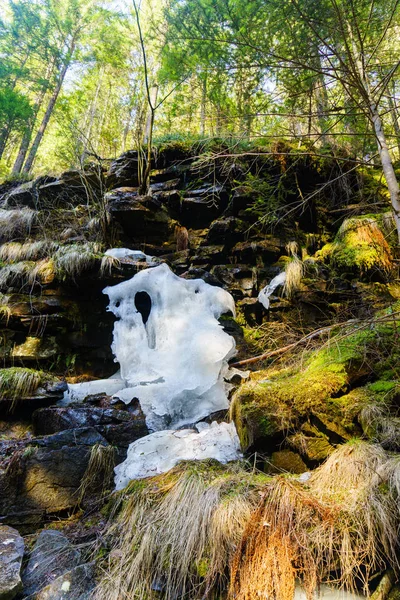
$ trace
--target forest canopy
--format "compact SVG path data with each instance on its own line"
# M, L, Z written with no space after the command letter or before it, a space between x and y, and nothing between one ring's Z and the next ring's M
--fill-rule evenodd
M279 140L285 140L301 148L330 154L346 148L359 163L382 163L395 214L399 206L399 190L393 166L400 152L399 97L399 0L359 0L6 0L0 9L0 177L25 177L79 166L91 157L112 158L149 141L228 139L233 145L251 143L252 147L269 148Z

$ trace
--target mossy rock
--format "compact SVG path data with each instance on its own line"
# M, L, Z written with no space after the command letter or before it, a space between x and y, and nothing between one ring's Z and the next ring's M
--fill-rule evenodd
M362 432L355 421L363 406L371 401L371 396L378 391L373 388L363 387L364 381L377 379L382 366L389 367L397 359L393 355L394 338L396 326L388 322L375 325L332 337L328 345L304 358L302 362L290 367L279 369L269 369L253 373L249 382L242 385L234 396L231 412L236 424L243 449L248 449L254 445L266 443L268 438L278 437L286 437L287 432L298 432L302 424L309 419L317 419L319 428L336 444ZM377 384L387 391L391 389L392 383ZM381 362L377 362L377 356L381 356Z
M305 472L308 470L306 465L300 456L300 455L290 450L280 450L272 454L271 461L271 465L273 472L277 472L280 473L284 471L295 474L300 474Z
M393 267L393 259L390 247L379 225L378 219L373 216L362 216L364 217L350 218L345 220L339 230L333 242L325 245L315 256L319 259L330 264L339 271L361 276L365 275L369 276L379 274L380 277L385 277Z

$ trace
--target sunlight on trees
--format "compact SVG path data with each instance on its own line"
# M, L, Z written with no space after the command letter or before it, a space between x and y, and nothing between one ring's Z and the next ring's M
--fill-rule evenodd
M381 164L389 191L398 232L400 228L400 196L395 167L400 153L399 94L399 0L283 0L140 0L7 0L0 11L0 177L19 177L78 166L91 158L111 158L131 148L142 149L142 186L145 190L153 141L181 138L206 139L214 137L246 142L267 148L282 139L330 154L341 148L361 162Z

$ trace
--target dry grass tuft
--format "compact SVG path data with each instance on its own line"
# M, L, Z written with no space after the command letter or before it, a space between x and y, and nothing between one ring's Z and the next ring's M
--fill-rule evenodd
M247 526L231 567L231 581L230 596L236 600L252 600L258 596L286 600L293 597L295 582L299 580L310 599L322 581L353 591L361 584L366 593L371 575L389 566L398 567L396 556L399 519L398 498L400 479L400 461L393 462L380 446L362 442L344 444L332 454L322 466L315 470L308 485L280 476L266 485L262 501Z
M115 463L115 450L114 446L105 446L100 444L96 444L91 449L88 465L81 481L81 483L77 491L78 503L81 503L88 494L93 492L102 497L106 491L110 489L113 479Z
M148 599L154 597L155 591L161 591L165 599L211 597L212 591L226 588L229 564L259 497L257 492L266 479L264 475L253 475L237 465L222 466L212 461L182 464L166 474L147 480L132 482L119 497L119 504L111 518L112 524L107 534L114 549L110 554L107 572L102 578L94 596L99 600L119 600L123 598Z
M35 267L35 263L31 261L26 261L8 265L0 269L0 290L6 291L10 288L12 288L20 290L24 285L28 283L32 273Z
M0 209L0 242L6 242L16 238L26 237L30 232L36 216L36 211L28 208L24 208L20 209L16 209L10 210Z
M57 249L58 245L54 242L40 241L31 241L23 243L13 242L4 243L0 248L0 260L5 262L12 263L23 261L34 261L42 259L50 255Z
M283 288L283 293L287 298L291 298L294 294L300 287L304 269L302 261L295 255L285 267L286 279Z
M45 379L45 374L42 372L20 367L8 368L0 369L0 399L5 400L11 400L10 413L14 410L19 399L23 399L28 397L35 393L37 389Z
M101 260L100 271L100 276L103 277L110 275L115 268L119 268L121 264L120 260L112 256L106 255L104 255Z
M85 242L87 243L65 245L60 247L53 256L56 272L60 279L74 279L86 271L94 267L100 257L101 251L101 246L93 242Z
M45 285L51 284L54 279L55 275L55 265L53 260L45 258L36 263L34 267L29 274L28 281L31 286L36 284Z

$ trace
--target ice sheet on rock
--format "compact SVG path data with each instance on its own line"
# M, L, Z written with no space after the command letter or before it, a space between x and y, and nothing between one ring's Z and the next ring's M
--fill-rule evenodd
M104 291L110 298L109 310L113 312L119 320L115 323L112 349L121 367L121 376L127 383L127 389L119 391L115 396L126 402L137 398L146 417L148 427L152 430L170 429L193 423L212 413L228 407L228 401L225 393L222 374L230 357L235 353L235 340L224 332L217 319L222 313L235 312L234 301L230 294L223 289L209 285L202 280L186 280L174 275L165 263L154 268L141 271L131 279L115 286L107 287Z
M241 458L239 439L233 422L229 423L219 423L214 422L210 425L203 423L199 424L199 430L187 429L176 431L167 430L153 433L130 444L126 460L115 468L115 482L117 490L123 489L131 480L154 476L166 472L172 468L179 462L185 460L201 460L212 458L224 464L231 461Z
M137 250L133 250L125 248L113 248L105 251L105 256L110 256L119 260L124 259L130 259L135 262L140 261L144 261L149 264L153 264L155 261L154 257L147 255L141 251Z
M113 378L108 379L104 379L68 385L68 390L64 393L64 397L59 404L66 405L73 402L82 402L86 397L103 393L110 396L119 391L126 383L120 378L114 376Z
M265 286L261 291L258 296L258 301L263 305L266 310L268 310L270 305L270 298L273 293L277 287L285 284L286 280L286 273L287 272L283 271L272 279L270 283Z

